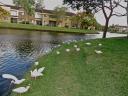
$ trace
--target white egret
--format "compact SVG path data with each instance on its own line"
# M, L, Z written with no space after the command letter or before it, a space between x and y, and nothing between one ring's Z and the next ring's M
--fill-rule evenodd
M35 66L38 66L39 64L39 62L35 62Z
M86 45L91 45L91 43L89 42L87 42Z
M36 80L36 77L39 77L44 75L42 73L45 68L46 67L43 67L38 69L37 68L33 70L35 71L30 71L31 73L31 77L35 78Z
M98 46L102 46L101 42L100 44L99 42Z
M79 46L75 45L73 46L76 48Z
M27 92L29 90L30 86L30 83L28 86L24 87L22 87L16 88L12 90L13 92L21 94Z
M16 84L20 84L26 80L24 79L19 80L18 78L13 75L9 74L3 74L2 77L6 79L11 79L12 80L11 83Z
M80 51L80 48L76 48L76 51Z
M48 53L50 51L46 50L45 53Z
M58 56L60 53L58 50L57 52L56 52Z
M71 42L67 42L68 46L70 43Z
M60 45L59 43L58 47L62 46Z
M66 52L70 52L70 49L66 49Z
M103 52L99 50L95 50L95 53L98 54L102 54Z

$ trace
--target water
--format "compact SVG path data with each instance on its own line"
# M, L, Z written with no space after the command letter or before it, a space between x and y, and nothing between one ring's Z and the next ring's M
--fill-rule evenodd
M10 87L10 80L3 79L1 76L2 74L7 73L12 74L18 77L19 79L23 77L24 74L31 66L37 59L38 57L47 51L51 50L52 49L57 45L60 43L70 40L93 39L102 37L102 36L101 32L100 34L82 35L71 34L57 33L53 33L34 31L12 30L4 29L0 29L0 96L7 96L9 93L11 88ZM108 37L127 36L122 34L108 33Z

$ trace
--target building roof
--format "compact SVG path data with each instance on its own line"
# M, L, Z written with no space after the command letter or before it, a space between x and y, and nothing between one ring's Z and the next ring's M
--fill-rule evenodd
M42 9L44 10L40 9L36 9L35 11L37 12L41 12L45 13L54 14L54 10ZM12 9L20 10L19 9L23 7L20 7L12 5L7 5L0 2L0 6L4 6L9 7ZM67 16L72 16L76 14L71 12L66 12Z
M45 13L54 14L54 10L42 9L44 10L36 9L36 12L41 12ZM67 12L65 13L69 16L72 16L76 14L71 12Z
M15 9L19 10L21 7L11 5L1 4L0 2L0 6L10 7L11 9Z

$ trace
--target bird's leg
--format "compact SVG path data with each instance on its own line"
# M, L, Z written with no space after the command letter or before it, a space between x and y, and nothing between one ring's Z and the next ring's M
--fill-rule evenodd
M13 85L13 81L11 81L9 87L10 90L12 83Z

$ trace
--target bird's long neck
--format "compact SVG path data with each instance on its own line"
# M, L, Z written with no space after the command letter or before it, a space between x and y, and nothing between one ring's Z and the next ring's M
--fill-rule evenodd
M26 90L29 90L30 86L28 86L27 85Z
M22 80L18 80L21 82L25 81L25 79L20 79Z

